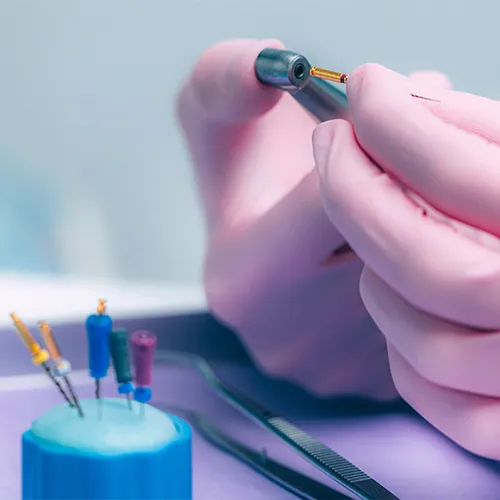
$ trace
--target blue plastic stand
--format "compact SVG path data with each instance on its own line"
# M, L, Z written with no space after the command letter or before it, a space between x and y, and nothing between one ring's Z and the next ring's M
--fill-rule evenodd
M190 426L183 419L170 415L178 434L170 444L156 452L113 455L107 456L69 452L65 452L36 438L31 431L25 432L22 437L22 500L192 500L192 477L191 432Z

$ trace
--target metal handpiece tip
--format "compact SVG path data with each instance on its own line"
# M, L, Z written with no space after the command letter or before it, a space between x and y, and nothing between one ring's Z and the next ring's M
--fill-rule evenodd
M311 65L305 57L292 51L267 48L260 52L256 60L255 67L256 77L263 83L284 90L297 90L302 88L307 85L310 74Z
M258 80L262 83L287 92L305 109L321 122L337 118L349 120L349 115L347 99L343 91L330 84L330 82L347 83L347 74L335 72L312 66L305 57L292 51L268 48L261 51L255 61L255 73Z

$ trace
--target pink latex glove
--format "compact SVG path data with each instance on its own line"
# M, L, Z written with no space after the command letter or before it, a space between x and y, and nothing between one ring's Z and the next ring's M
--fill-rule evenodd
M207 220L208 248L205 271L205 285L209 303L216 316L236 330L258 364L269 374L292 380L317 395L360 394L379 399L398 397L390 375L384 338L372 321L361 301L358 286L363 263L352 253L333 256L331 252L344 246L344 239L328 219L321 202L318 176L315 170L311 136L317 124L289 95L258 83L254 71L255 58L266 47L283 47L278 41L237 40L219 44L203 54L181 92L178 105L180 119L192 158Z
M364 65L350 75L347 90L354 127L340 120L319 125L314 135L316 161L321 180L321 194L329 217L366 265L361 276L361 293L364 304L387 339L391 371L398 391L416 410L441 431L468 450L488 458L500 459L500 333L500 250L500 104L484 98L432 87L409 79L376 65Z

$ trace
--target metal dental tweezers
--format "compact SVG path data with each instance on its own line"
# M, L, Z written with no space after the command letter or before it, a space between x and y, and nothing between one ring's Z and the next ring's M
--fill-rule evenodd
M169 405L155 405L160 409L186 419L205 440L221 450L233 456L294 495L304 500L342 500L350 498L307 476L272 459L264 450L260 452L251 448L227 435L215 426L199 413Z
M166 351L158 351L156 356L158 360L176 364L180 363L189 365L197 369L215 391L240 411L271 432L289 445L304 458L329 477L362 500L399 500L397 497L376 481L336 452L285 419L269 411L236 390L223 383L217 376L206 360L196 355Z

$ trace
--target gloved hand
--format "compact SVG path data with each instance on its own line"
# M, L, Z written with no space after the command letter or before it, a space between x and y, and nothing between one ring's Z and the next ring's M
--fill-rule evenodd
M387 339L391 371L398 391L416 410L441 431L468 450L483 456L500 460L500 335L497 330L500 324L500 104L487 99L416 82L376 65L364 65L349 76L347 90L353 122L334 121L319 125L314 134L316 162L321 179L321 193L328 216L366 265L361 276L361 293L364 304Z
M269 374L294 381L315 394L324 395L356 393L379 399L389 399L398 397L389 373L385 340L369 316L360 299L359 284L362 262L352 253L333 253L343 247L345 241L326 216L320 197L318 176L315 170L311 137L317 123L288 95L259 83L254 74L255 58L266 47L283 48L277 41L236 40L217 45L202 55L180 94L178 105L180 119L192 158L207 220L208 248L205 270L205 284L209 304L217 316L236 330L257 363Z

